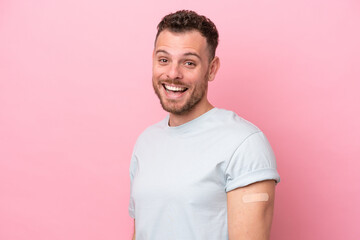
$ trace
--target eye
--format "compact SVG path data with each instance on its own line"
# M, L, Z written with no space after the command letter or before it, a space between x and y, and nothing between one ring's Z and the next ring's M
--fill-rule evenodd
M186 61L185 64L186 66L195 67L196 65L194 62L190 61Z
M160 63L167 63L169 61L167 59L161 58L158 60Z

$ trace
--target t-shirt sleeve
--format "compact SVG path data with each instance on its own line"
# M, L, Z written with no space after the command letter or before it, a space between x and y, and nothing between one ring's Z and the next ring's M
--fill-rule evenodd
M133 155L130 164L129 173L130 171L130 197L128 209L130 217L135 218L135 207L134 200L132 194L132 190L133 182L136 170L136 159L134 155L133 153Z
M253 183L265 180L275 180L277 184L280 180L280 177L277 171L275 157L271 147L265 135L261 131L252 134L246 138L236 150L231 158L225 171L226 181L225 191L227 192L237 188L246 186Z

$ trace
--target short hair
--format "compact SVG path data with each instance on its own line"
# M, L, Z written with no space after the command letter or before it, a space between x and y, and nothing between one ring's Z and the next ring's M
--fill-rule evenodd
M209 49L210 57L210 61L215 57L216 47L217 49L219 35L216 27L214 23L208 18L204 16L200 15L193 11L189 10L181 10L174 13L171 13L165 16L160 22L157 27L158 32L155 39L155 43L160 33L164 30L168 30L172 32L184 32L189 31L196 30L200 32L202 36L206 38Z

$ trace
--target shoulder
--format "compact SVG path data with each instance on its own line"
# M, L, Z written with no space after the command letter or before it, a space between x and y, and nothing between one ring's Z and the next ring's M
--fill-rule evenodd
M155 139L158 136L162 134L163 134L165 128L168 120L167 119L169 118L166 118L154 124L147 127L138 137L135 144L135 149L136 147L136 146L142 144L140 143L151 141L151 139Z
M215 119L215 126L218 130L230 135L239 138L239 136L244 139L256 133L258 133L262 131L256 126L252 123L236 114L235 112L223 109L218 109L214 117Z

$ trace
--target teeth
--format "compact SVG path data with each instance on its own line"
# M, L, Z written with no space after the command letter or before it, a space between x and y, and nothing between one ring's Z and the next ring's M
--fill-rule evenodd
M164 87L168 90L177 92L175 91L183 91L187 89L184 87L178 87L174 86L164 85Z

